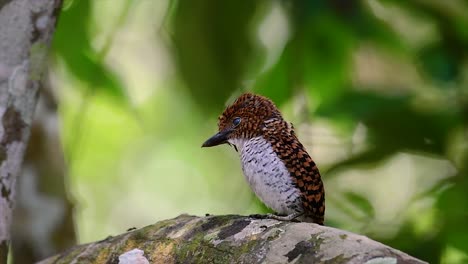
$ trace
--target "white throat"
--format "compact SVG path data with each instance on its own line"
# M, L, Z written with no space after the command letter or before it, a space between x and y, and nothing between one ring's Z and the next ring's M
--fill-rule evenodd
M239 138L233 138L228 140L229 143L235 146L239 153L242 153L243 147L244 149L245 144L248 140L249 139Z

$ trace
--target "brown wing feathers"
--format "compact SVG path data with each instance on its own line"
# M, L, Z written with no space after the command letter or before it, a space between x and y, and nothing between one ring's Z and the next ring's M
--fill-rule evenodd
M292 128L287 126L287 122L279 119L269 123L265 128L265 136L270 142L275 152L284 162L296 185L301 190L302 201L306 216L312 218L313 222L323 225L325 208L325 197L323 185L319 171L315 163L297 138Z

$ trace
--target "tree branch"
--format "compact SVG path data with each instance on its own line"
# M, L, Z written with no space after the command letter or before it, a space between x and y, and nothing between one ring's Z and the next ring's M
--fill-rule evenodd
M282 222L270 219L259 220L237 215L201 217L182 215L176 218L159 222L153 225L131 231L114 237L110 237L98 242L76 246L61 254L43 260L40 264L57 263L117 263L121 264L136 263L287 263L291 262L300 263L395 263L426 263L404 253L363 236L334 228L307 223Z

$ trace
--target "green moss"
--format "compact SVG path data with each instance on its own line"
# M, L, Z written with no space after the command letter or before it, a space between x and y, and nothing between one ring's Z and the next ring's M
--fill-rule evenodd
M280 235L285 231L281 231L283 230L277 228L277 229L272 230L270 234L267 239L267 241L271 241L275 240L280 237Z
M202 235L196 235L189 241L184 241L184 243L180 244L175 252L176 262L188 263L193 262L198 259L196 255L193 254L195 253L198 248L202 246L202 244L203 240L204 240ZM205 255L203 254L198 254L201 255ZM204 253L204 251L201 252Z
M210 217L192 229L197 230L201 229L204 232L192 232L193 236L189 238L189 241L185 240L182 245L180 245L176 252L176 262L191 263L226 263L234 259L238 259L243 255L253 250L258 243L258 240L251 240L239 245L235 245L230 241L223 241L217 245L213 244L214 240L220 238L216 235L207 235L207 231L215 233L234 224L236 220L238 220L239 216L228 215L226 216L216 216Z
M207 230L220 228L225 226L239 218L240 218L240 216L228 215L223 215L221 216L215 216L209 217L202 223L201 223L200 227L203 231L207 231Z
M112 252L109 247L104 247L97 251L96 253L95 260L96 258L96 263L105 263L109 261L106 261L112 257L108 256L113 253Z
M317 252L320 252L320 248L324 240L324 239L320 237L320 233L316 235L312 236L312 238L308 240L308 244L304 244L304 242L299 242L303 244L302 248L297 245L293 251L298 250L293 254L292 250L290 253L292 254L290 258L295 259L298 257L298 261L295 263L325 263L329 264L348 263L352 257L346 258L343 253L331 259L324 261L322 260L320 255L317 255Z
M152 232L150 228L143 228L141 229L140 229L133 231L131 235L131 239L136 241L140 240L144 240L148 237L148 233Z
M238 259L245 254L252 251L254 247L259 244L257 240L252 240L239 246L231 244L231 241L224 241L219 244L215 245L210 241L204 238L202 234L193 237L191 241L184 241L183 245L180 245L176 253L176 262L189 263L226 263L234 259Z
M204 236L204 240L208 241L212 241L211 242L217 239L218 238L217 233L210 233Z
M339 237L344 240L347 238L347 234L340 234Z
M259 240L252 240L245 243L243 243L240 247L236 249L236 258L233 259L236 259L242 255L253 251L258 245L260 245Z
M316 251L320 249L320 247L324 240L320 235L322 234L320 232L319 234L313 235L312 235L311 239L307 240L310 242L314 245L313 250Z
M317 254L320 250L320 248L324 240L324 239L320 237L320 234L310 236L312 237L307 241L301 241L296 244L292 250L288 252L285 256L287 257L289 262L297 259L297 263L322 263L322 261Z
M83 251L83 247L80 246L80 247L73 248L69 251L65 252L57 257L54 261L49 262L49 263L53 263L60 264L70 263Z
M334 264L349 263L349 261L353 258L351 257L348 258L344 257L344 254L341 254L331 259L324 261L324 263L329 264Z
M30 80L35 81L39 81L43 72L43 67L45 55L47 54L48 48L44 43L40 42L36 42L31 46L30 51L30 74L29 76Z

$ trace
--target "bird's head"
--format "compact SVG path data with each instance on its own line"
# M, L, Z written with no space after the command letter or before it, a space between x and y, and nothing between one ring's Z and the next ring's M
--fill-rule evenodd
M247 140L262 135L264 125L266 121L273 119L282 119L280 112L271 100L265 97L249 93L245 93L236 99L234 103L226 108L218 120L218 124L219 132L207 140L201 147L211 147L226 143L236 145L236 142Z

